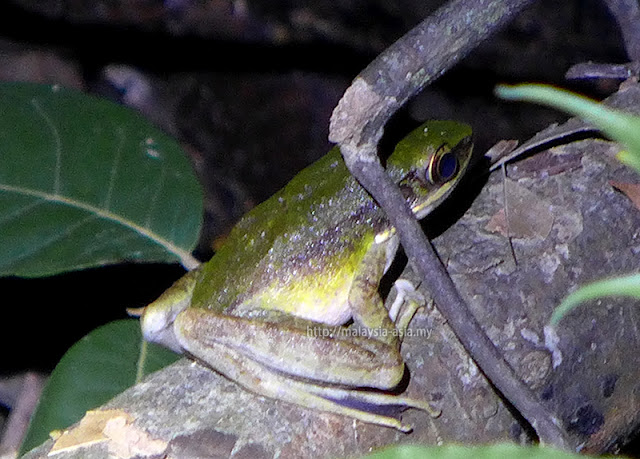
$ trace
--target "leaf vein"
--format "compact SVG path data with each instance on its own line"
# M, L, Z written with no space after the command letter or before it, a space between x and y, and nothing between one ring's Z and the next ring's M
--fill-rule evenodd
M145 220L145 226L150 227L152 223L152 219L159 197L164 186L166 171L164 165L161 169L161 173L159 177L156 185L156 189L153 195L148 209L147 216Z
M42 201L38 201L36 200L28 205L22 206L18 208L14 211L10 213L4 214L0 220L0 225L2 225L15 219L19 218L33 209L41 205L42 205Z
M72 225L69 225L61 231L57 232L51 237L39 240L39 243L31 246L29 250L25 250L12 260L14 264L23 260L62 239L70 235L74 231L91 220L95 219L96 217L92 215L88 215L88 216Z
M62 157L62 146L59 132L52 120L35 98L30 101L39 115L44 119L46 124L51 130L55 145L55 153L56 157L54 170L53 189L53 194L58 195L60 191L60 181Z
M63 196L36 190L27 189L22 187L4 184L0 184L0 191L12 192L41 199L50 202L54 202L83 210L106 220L112 221L122 226L137 232L143 236L162 246L168 251L178 257L185 268L190 269L195 269L199 264L190 253L177 246L169 240L162 237L148 228L109 211L87 203L67 198Z
M116 131L118 139L118 143L115 149L115 152L113 164L111 168L108 187L107 192L103 206L104 210L109 210L111 204L111 200L113 192L121 158L121 155L126 137L120 125Z

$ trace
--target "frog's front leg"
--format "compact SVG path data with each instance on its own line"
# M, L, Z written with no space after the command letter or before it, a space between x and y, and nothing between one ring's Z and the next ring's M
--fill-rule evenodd
M349 293L349 303L355 327L362 329L371 339L386 343L401 360L399 348L401 343L398 332L394 323L397 317L390 317L390 313L384 306L379 294L378 287L389 263L387 259L395 253L397 245L392 239L379 244L373 244L368 250L358 268ZM389 251L390 244L394 248Z

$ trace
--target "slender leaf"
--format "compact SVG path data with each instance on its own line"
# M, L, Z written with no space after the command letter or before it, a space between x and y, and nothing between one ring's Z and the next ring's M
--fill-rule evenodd
M434 446L427 447L423 446L407 445L391 447L381 451L365 456L365 459L495 459L509 458L518 459L574 459L591 457L549 448L534 446L522 446L504 443L484 446L468 446L456 445Z
M626 297L630 297L640 299L640 274L633 274L628 276L602 280L583 286L565 298L561 304L555 309L550 320L550 325L554 326L567 314L581 304L587 301L607 296Z
M591 123L614 140L623 144L630 151L622 152L617 157L624 163L640 172L640 117L607 107L595 101L571 92L545 85L533 84L524 84L513 86L496 86L496 93L499 97L510 100L520 100L538 103L559 109L579 117Z
M28 433L22 446L22 452L27 451L46 440L50 431L65 428L81 419L86 411L101 405L135 383L139 361L142 339L138 320L128 319L113 322L94 330L71 347L56 366L42 394L39 404L31 422ZM175 361L179 356L162 347L147 343L148 347L145 366L146 375Z
M181 262L189 269L196 265L190 254L197 240L202 216L202 193L187 160L176 142L131 110L113 103L60 87L20 83L0 83L0 248L0 275L41 276L70 270L126 261Z

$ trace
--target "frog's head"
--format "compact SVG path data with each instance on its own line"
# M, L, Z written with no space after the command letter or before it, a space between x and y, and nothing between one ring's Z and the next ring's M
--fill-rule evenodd
M423 218L444 199L448 196L463 175L469 163L472 153L471 126L453 121L428 121L400 141L386 163L388 171L399 185L417 218Z

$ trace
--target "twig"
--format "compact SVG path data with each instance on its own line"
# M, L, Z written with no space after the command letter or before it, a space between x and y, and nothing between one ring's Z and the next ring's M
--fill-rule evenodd
M624 64L608 64L588 62L574 64L565 74L565 79L600 79L604 78L613 79L624 80L640 74L640 62L632 62Z
M487 37L508 22L533 0L453 0L429 17L379 56L359 74L347 90L333 113L330 128L330 140L339 144L346 163L352 173L372 195L385 211L397 230L405 251L424 280L439 309L468 352L495 386L537 431L542 442L566 449L571 449L571 443L556 419L517 376L487 336L462 299L419 225L408 208L400 191L386 174L377 156L377 144L383 133L384 125L394 112L423 87L446 71Z

